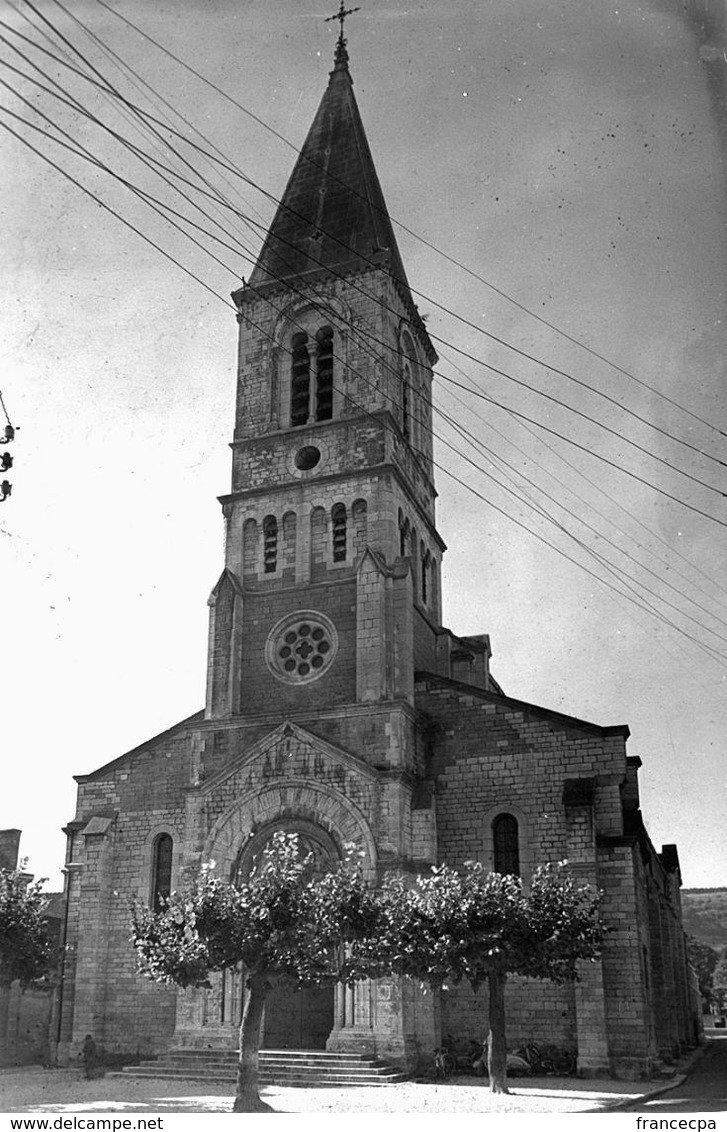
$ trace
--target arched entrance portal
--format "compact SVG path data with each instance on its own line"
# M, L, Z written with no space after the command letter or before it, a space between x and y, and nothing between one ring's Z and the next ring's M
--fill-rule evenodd
M269 992L264 1015L261 1047L267 1049L324 1049L334 1025L334 985L301 988L292 980L283 980ZM274 834L280 830L297 834L300 856L312 855L316 871L324 872L336 867L340 860L340 855L332 838L321 828L309 821L288 819L271 823L248 840L241 853L236 871L236 879L244 882L248 878L255 863Z

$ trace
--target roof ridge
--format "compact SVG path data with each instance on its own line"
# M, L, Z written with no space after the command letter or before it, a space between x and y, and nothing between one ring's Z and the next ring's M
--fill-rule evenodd
M463 694L470 695L492 702L498 702L506 706L517 710L530 711L547 717L566 726L591 730L604 735L622 735L627 739L630 733L628 724L608 725L604 726L539 705L517 699L499 692L495 692L462 682L440 674L418 669L415 673L415 683L428 682L439 683L455 692L459 691Z

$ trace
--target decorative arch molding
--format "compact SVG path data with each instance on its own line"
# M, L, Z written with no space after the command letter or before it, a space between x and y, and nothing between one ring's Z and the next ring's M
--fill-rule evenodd
M352 323L352 313L348 305L333 296L317 302L304 297L290 302L277 318L273 333L270 418L272 428L303 427L307 424L338 418L342 410L341 395L348 358L348 335L345 328ZM293 380L291 365L295 368L294 338L298 337L305 343L315 344L324 328L328 330L331 346L326 348L326 378L322 377L320 355L311 359L309 368L304 349L300 363L303 371ZM301 418L310 412L307 423ZM320 407L325 400L325 411Z
M274 834L279 831L298 834L303 852L309 851L313 853L316 868L322 863L325 868L335 866L341 859L340 849L330 835L319 825L304 818L291 819L286 817L267 824L249 838L241 850L231 879L237 882L247 880L259 855L267 845Z
M402 320L399 324L397 336L399 367L399 386L393 399L395 419L400 423L404 437L411 442L418 459L431 460L431 437L432 415L431 392L432 381L431 358L412 324Z
M289 336L296 331L314 329L329 321L328 314L335 320L340 320L345 324L351 324L352 312L349 305L334 297L329 297L324 300L313 301L301 296L287 305L279 314L274 327L273 336L276 344L280 347L285 345ZM340 335L340 330L335 328Z
M399 347L402 353L405 353L415 362L421 363L421 350L415 333L407 320L400 319L398 329L398 337Z
M532 873L535 866L532 857L529 832L529 821L524 811L518 806L508 801L503 801L489 808L482 816L482 828L483 852L480 859L489 870L494 870L494 857L493 824L496 818L503 814L508 814L515 818L518 824L520 871L524 886L528 885Z
M278 779L247 793L235 801L220 817L204 842L202 861L214 861L216 874L226 880L232 875L248 841L267 827L281 828L288 818L294 830L296 822L309 822L319 827L332 839L342 857L345 843L353 842L365 854L363 866L366 877L375 880L377 856L373 834L363 813L337 790L309 779L293 781Z

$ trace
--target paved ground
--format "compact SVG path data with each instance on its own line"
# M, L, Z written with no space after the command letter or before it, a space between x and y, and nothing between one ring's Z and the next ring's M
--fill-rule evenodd
M727 1111L727 1032L710 1031L710 1038L703 1058L699 1059L683 1083L657 1098L627 1105L627 1111L648 1113L721 1112Z
M446 1083L408 1083L393 1086L361 1088L264 1088L262 1097L278 1112L464 1113L481 1112L598 1112L639 1099L646 1092L663 1086L663 1082L621 1082L552 1078L513 1080L509 1096L491 1096L486 1080L462 1077ZM0 1113L175 1113L230 1112L232 1104L232 1091L193 1083L113 1076L87 1082L79 1070L31 1068L0 1070Z

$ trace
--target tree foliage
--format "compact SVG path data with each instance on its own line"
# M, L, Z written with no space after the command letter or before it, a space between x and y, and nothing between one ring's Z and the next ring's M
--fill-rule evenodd
M376 915L374 898L364 881L355 857L351 852L340 866L326 875L315 875L312 855L302 856L296 834L275 833L246 883L235 886L216 878L208 868L188 893L173 893L164 911L154 912L137 902L132 910L133 940L137 953L139 971L153 979L186 987L209 987L211 973L244 965L247 992L241 1030L241 1054L235 1111L264 1111L267 1107L259 1099L258 1066L260 1023L269 988L282 979L293 979L302 986L343 980L349 982L365 973L348 945L357 937L371 933Z
M392 874L378 891L369 890L352 856L327 875L315 875L312 858L301 856L296 835L276 832L247 882L236 887L218 879L208 870L188 893L172 894L165 910L156 913L137 903L133 911L133 937L140 971L151 978L185 987L209 987L210 973L244 965L247 992L240 1034L240 1060L235 1111L263 1111L258 1088L259 1029L269 988L285 977L303 985L395 974L409 976L437 988L466 979L476 991L487 982L490 1008L489 1068L492 1091L507 1091L504 992L507 975L516 974L562 982L578 978L578 962L596 958L601 942L596 893L579 886L560 865L538 869L526 894L518 878L489 873L479 864L469 863L460 871L444 866L414 880Z
M17 979L24 988L48 975L52 962L52 950L43 916L48 901L42 891L43 880L30 881L28 875L20 869L0 869L0 986L8 987Z
M727 1010L727 948L725 948L718 957L714 972L713 980L714 994L718 1009L722 1011Z
M481 864L470 862L460 871L444 865L409 885L403 877L390 877L382 888L379 938L368 940L372 964L376 959L395 972L415 978L437 988L467 980L475 991L487 982L490 1008L488 1050L491 1089L497 1092L507 1092L504 987L507 976L513 974L561 982L578 978L578 963L598 957L603 934L598 919L599 896L587 887L578 887L563 865L544 865L534 874L529 892L524 892L519 878L487 872Z
M469 861L461 871L443 865L428 875L418 877L412 886L401 876L388 877L381 892L382 936L369 942L381 961L389 964L393 970L437 986L467 980L476 992L494 970L560 982L577 978L577 962L598 957L603 935L597 915L599 898L590 887L578 887L563 865L544 865L535 872L528 894L524 892L520 878L488 872L481 864Z
M710 946L689 935L687 935L687 950L689 961L697 976L701 996L706 1006L710 1007L714 999L714 980L715 972L719 959L719 952Z
M48 901L41 891L42 881L32 882L22 869L0 869L0 1047L7 1042L10 986L17 980L24 989L38 982L49 974L53 963L53 952L42 915Z

